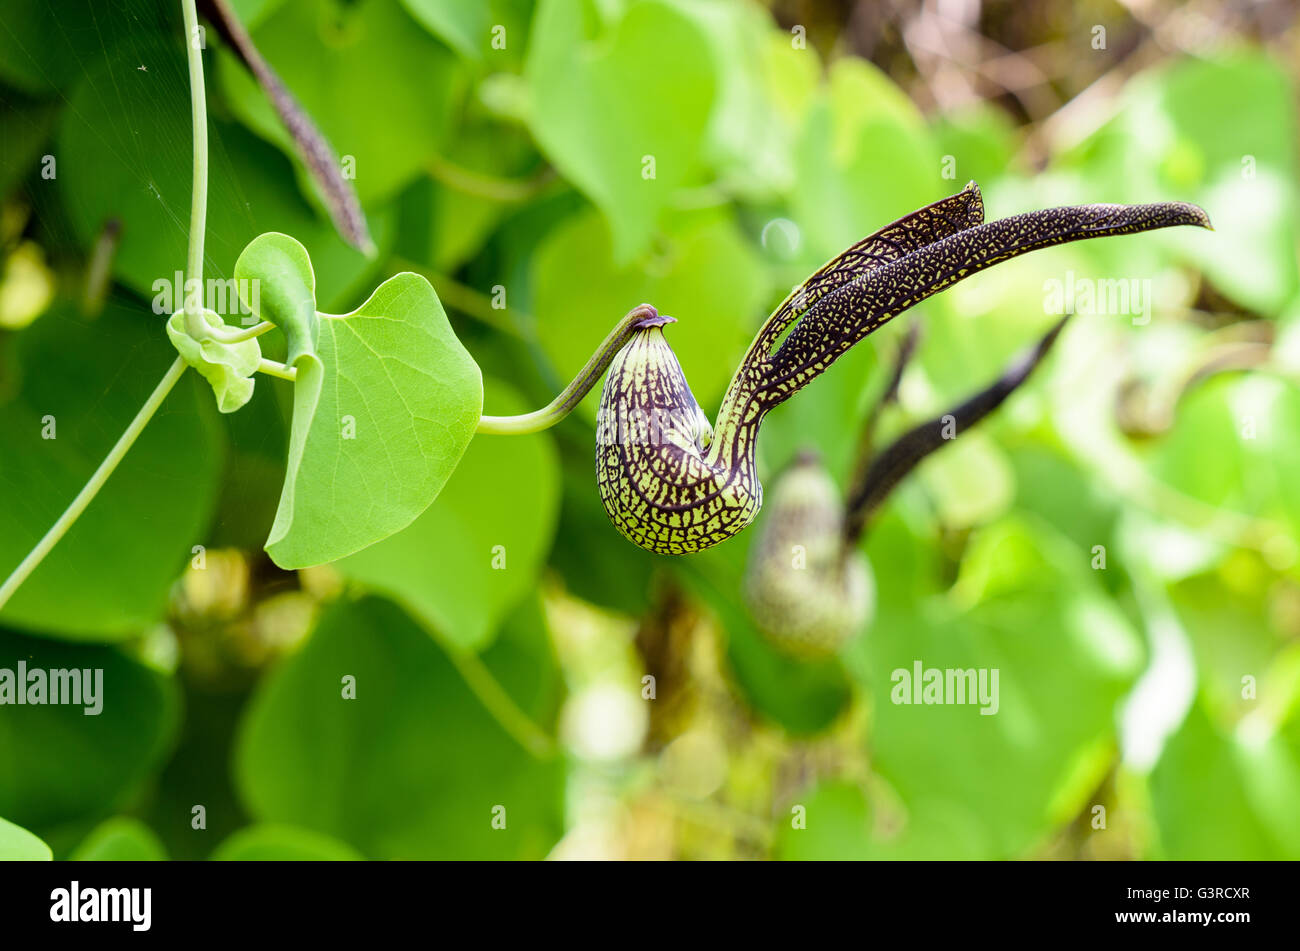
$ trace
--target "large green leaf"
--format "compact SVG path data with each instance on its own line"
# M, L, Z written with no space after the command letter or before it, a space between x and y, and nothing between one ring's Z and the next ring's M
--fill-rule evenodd
M551 438L546 435L519 436L480 436L474 440L438 499L406 529L341 561L338 567L348 576L393 599L442 636L465 649L481 650L495 633L496 625L537 582L537 575L553 536L559 492L558 462ZM485 402L495 414L512 415L528 411L518 396L506 385L487 380Z
M705 26L667 0L636 0L632 3L598 4L588 0L542 0L534 19L525 73L532 91L530 125L539 144L563 174L580 188L603 210L612 231L614 262L622 267L647 246L661 213L677 189L698 172L718 81ZM664 49L673 51L671 68L661 62Z
M8 624L80 639L115 639L133 635L162 617L170 586L197 545L206 544L206 530L214 502L224 449L210 394L196 375L186 374L96 498L6 606L0 616ZM162 322L137 304L112 300L97 320L89 321L63 306L47 313L17 339L21 391L0 414L0 496L5 528L0 534L0 574L7 575L41 538L83 486L147 398L176 355L166 341Z
M564 772L560 762L537 762L492 718L465 685L449 659L427 634L390 602L370 599L334 607L303 649L263 683L246 716L236 756L236 778L247 808L262 821L290 824L336 836L374 859L543 857L560 836ZM538 606L532 602L510 619L496 645L483 655L484 662L519 706L546 729L554 720L558 675ZM355 699L344 699L344 678L355 678ZM505 828L492 828L495 807L504 807Z
M112 647L67 644L0 631L0 666L16 672L20 659L28 670L90 670L92 680L100 685L91 705L79 704L6 705L0 720L0 813L52 840L67 826L106 816L122 805L159 764L174 735L177 705L173 683ZM71 842L78 842L86 832L83 828ZM100 713L87 715L98 705Z
M237 281L260 282L260 314L285 330L290 363L297 370L288 466L280 505L265 548L282 568L319 564L347 556L408 526L433 501L460 459L478 423L482 405L481 379L477 365L457 340L433 288L423 277L405 271L385 281L361 307L346 315L319 314L312 308L313 275L303 247L285 235L267 234L252 242L236 264Z

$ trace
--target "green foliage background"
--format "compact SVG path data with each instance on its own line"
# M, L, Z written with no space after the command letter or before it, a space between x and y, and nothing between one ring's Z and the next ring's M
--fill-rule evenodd
M711 414L752 332L792 285L863 234L976 178L991 218L1048 205L1183 199L1205 207L1215 233L1166 232L1052 248L972 278L879 332L769 419L759 448L767 481L805 444L817 448L841 484L884 361L910 320L926 329L892 432L972 392L1056 319L1044 304L1049 280L1149 280L1149 316L1080 314L1040 373L992 420L928 460L897 492L864 543L879 595L872 625L837 658L814 664L785 658L755 632L738 592L751 532L696 558L665 560L629 546L606 521L592 477L596 395L551 433L476 438L437 501L405 531L333 565L284 573L261 552L285 474L290 388L265 378L243 411L220 417L203 383L190 373L88 512L0 616L0 666L104 668L106 701L98 718L73 707L0 707L0 857L100 858L1009 858L1300 858L1300 270L1297 263L1296 25L1232 20L1172 46L1113 3L986 3L969 33L1052 73L1015 91L963 72L972 94L951 96L952 68L839 5L729 0L240 0L233 4L264 55L354 171L378 254L366 259L340 239L263 92L210 28L207 53L212 163L207 273L229 278L241 248L264 230L291 233L311 251L321 309L347 314L382 280L407 269L429 276L458 335L485 373L484 412L514 414L547 403L624 312L644 300L679 318L668 334L701 403ZM0 575L10 572L77 491L173 358L151 287L183 267L190 193L190 116L178 3L136 0L110 15L94 0L10 0L0 14ZM919 659L928 667L997 667L1001 710L891 704L890 673ZM106 302L87 293L96 245L108 220L121 224Z

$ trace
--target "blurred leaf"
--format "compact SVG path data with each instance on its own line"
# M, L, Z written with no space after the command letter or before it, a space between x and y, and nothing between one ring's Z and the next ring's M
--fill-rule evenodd
M1073 817L1113 762L1115 739L1114 708L1140 671L1141 647L1135 633L1113 603L1100 595L1085 554L1047 530L1009 517L983 530L963 562L961 579L949 598L921 600L900 611L885 576L878 580L882 608L858 660L851 664L872 694L874 767L909 805L925 804L963 818L980 857L1021 856L1054 828ZM998 712L982 716L980 704L905 704L892 702L892 692L900 688L892 671L904 670L910 677L917 662L926 668L998 671Z
M251 29L284 4L287 0L226 0L246 29Z
M461 0L401 0L407 12L424 26L429 32L468 59L477 60L481 58L481 52L488 39L490 6L485 3L466 3Z
M50 849L44 842L24 829L0 818L0 861L48 860L52 858Z
M220 861L341 861L360 860L364 858L349 846L321 833L287 826L266 824L249 827L236 832L222 842L214 851L211 858Z
M795 829L790 819L783 820L778 829L775 857L785 860L835 861L840 860L956 860L975 859L988 854L989 849L977 819L950 802L926 799L914 801L903 818L903 828L885 836L873 827L873 809L859 788L840 782L824 783L798 798L805 811L805 828Z
M702 156L717 172L723 186L755 197L786 190L795 183L792 152L794 133L802 116L773 108L773 100L782 97L793 100L816 84L819 64L815 53L793 49L788 35L774 31L771 16L758 5L744 0L677 0L676 9L696 20L709 42L718 85L717 97L702 148Z
M0 140L6 144L0 155L0 196L6 195L12 187L19 183L37 163L41 148L47 142L58 111L48 104L28 101L5 90L0 90Z
M640 615L649 608L652 575L659 565L659 559L630 544L614 528L599 499L594 482L592 459L585 453L565 452L562 457L564 467L560 477L563 497L555 541L551 551L549 565L563 577L566 590L589 603L634 616ZM594 434L584 426L582 433L585 445L594 440Z
M247 714L235 760L238 783L250 811L264 821L290 824L331 834L373 858L542 858L559 837L562 823L563 765L533 760L486 712L439 647L420 628L389 602L370 599L354 604L340 604L324 618L306 646L263 683ZM537 606L531 603L509 620L495 646L482 657L507 692L540 723L553 723L558 675ZM355 677L356 700L342 699L342 677ZM506 809L506 829L493 829L493 808Z
M6 0L3 27L0 31L0 77L29 94L45 96L64 90L80 78L85 70L104 56L106 50L120 44L128 51L180 26L180 5L160 0L146 0L107 9L97 0L64 0L56 5L40 0Z
M401 4L386 0L364 0L345 4L332 0L305 0L282 6L252 31L255 43L343 160L344 177L349 177L349 158L356 191L365 205L391 197L417 176L448 137L453 111L466 86L456 56L413 21ZM289 138L255 80L231 58L222 58L218 84L239 118L257 134L291 154ZM469 10L478 4L456 4Z
M135 818L120 816L104 821L90 833L73 852L69 859L76 861L165 861L167 857L165 847L149 827Z
M114 275L148 300L157 297L156 281L173 282L186 263L192 168L190 111L183 51L178 43L116 52L109 62L90 71L72 94L57 131L57 182L74 229L84 244L91 244L108 218L122 220L122 237L113 264ZM220 281L231 275L237 254L259 233L273 230L292 234L309 248L320 274L319 298L327 308L352 291L374 265L347 245L323 216L319 216L297 195L288 161L240 127L210 118L210 179L205 254L207 279ZM234 290L220 287L222 300L215 298L215 286L205 304L230 319ZM383 247L394 223L388 214L370 217L376 241ZM180 309L171 293L164 299Z
M284 408L292 399L291 391L266 378L262 386L256 389L252 400L240 412L222 417L226 427L229 449L226 466L220 480L221 494L210 532L210 547L235 547L256 550L262 546L273 523L279 495L285 478L290 410Z
M24 661L28 669L102 671L101 712L90 716L84 704L6 706L0 727L0 813L52 839L63 824L86 822L115 812L158 767L173 738L178 708L172 683L112 647L66 644L0 631L0 657L7 658L5 666L16 670L16 660Z
M555 449L550 436L539 434L520 437L478 436L472 441L457 469L435 502L406 529L341 561L337 566L346 575L401 603L412 615L460 647L479 651L490 643L498 623L537 582L537 575L552 540L558 504L559 474ZM484 403L495 415L519 415L528 409L511 387L487 379Z
M171 584L197 544L205 544L222 462L223 445L209 390L196 375L186 375L85 512L0 613L6 623L76 639L120 640L161 619ZM174 356L159 320L134 303L110 301L98 319L90 323L61 306L48 313L17 338L24 373L20 395L0 413L0 454L7 459L0 473L0 495L4 496L5 529L0 535L0 574L9 574L63 512L138 411Z
M1158 858L1178 860L1294 860L1300 857L1300 830L1295 821L1295 803L1300 800L1300 758L1294 745L1288 745L1279 734L1256 739L1240 730L1233 732L1216 729L1202 702L1195 704L1178 732L1170 738L1149 779L1152 811L1159 830Z
M538 337L560 376L567 382L582 368L604 336L631 309L644 301L679 320L669 333L670 343L678 356L697 400L710 412L719 400L762 314L759 310L766 299L767 279L757 257L727 216L712 211L677 217L663 254L631 266L618 268L614 262L608 233L599 217L589 212L560 224L538 250L532 267ZM594 421L599 395L594 390L580 410Z
M1083 551L1091 553L1094 545L1103 545L1110 549L1118 513L1114 498L1058 450L1027 441L1007 454L1013 468L1017 510L1032 513L1066 536ZM1103 583L1113 576L1105 575L1101 577Z
M944 163L950 155L953 161L949 178L955 190L969 180L977 180L986 191L993 182L1013 171L1019 144L1016 126L1006 112L991 103L981 100L969 106L937 117L933 126L933 133ZM946 174L950 171L945 164L942 171Z
M1282 638L1269 622L1267 588L1276 582L1274 576L1243 552L1226 561L1217 573L1182 580L1170 587L1170 600L1191 643L1201 684L1202 704L1220 722L1234 722L1255 706L1255 701L1243 697L1243 678L1249 676L1261 681L1272 658L1282 645Z
M1281 520L1290 519L1293 526L1300 526L1294 488L1300 479L1300 455L1293 425L1300 420L1300 387L1262 374L1233 378L1224 376L1211 379L1189 393L1179 404L1173 427L1162 439L1151 460L1151 470L1167 484L1190 497L1216 507Z
M661 212L697 169L718 86L708 36L700 23L667 0L637 0L629 4L598 4L590 0L541 0L534 22L525 72L532 88L531 127L540 146L565 177L574 182L604 213L612 234L612 259L621 268L647 246ZM656 65L665 49L674 51L671 69ZM653 160L654 177L649 177L647 160Z
M790 203L796 221L817 255L825 261L862 237L941 196L945 190L938 174L939 158L920 113L903 92L873 66L858 59L843 58L832 65L827 86L810 109L803 135L796 147L797 183Z
M1218 232L1213 235L1165 235L1151 239L1155 244L1181 249L1219 289L1239 303L1269 316L1279 313L1300 287L1295 252L1296 237L1294 183L1297 177L1296 130L1290 81L1285 70L1260 52L1243 50L1208 59L1186 59L1142 74L1127 85L1113 120L1063 158L1063 163L1104 188L1110 201L1148 201L1161 198L1191 200L1205 207Z
M1010 507L1016 492L1014 473L1004 453L986 432L967 430L957 439L925 458L916 471L916 476L931 494L942 522L948 527L965 528L993 521Z

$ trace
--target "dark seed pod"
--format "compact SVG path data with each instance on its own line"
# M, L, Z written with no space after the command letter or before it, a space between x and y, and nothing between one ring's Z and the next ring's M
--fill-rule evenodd
M865 556L857 549L846 549L844 542L845 512L839 490L816 456L806 452L778 479L756 540L750 550L743 592L750 614L759 630L784 651L808 659L835 653L867 626L874 608L874 582Z

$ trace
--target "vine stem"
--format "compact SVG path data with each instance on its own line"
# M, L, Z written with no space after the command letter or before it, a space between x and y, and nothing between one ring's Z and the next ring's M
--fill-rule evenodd
M642 304L630 311L615 327L600 345L584 367L567 387L547 406L533 412L516 416L481 416L476 432L484 434L518 435L538 432L554 426L568 415L581 401L600 379L618 352L644 320L673 322L674 318L660 316L654 308L647 304Z
M290 381L296 381L296 368L286 366L285 364L263 358L259 362L257 371L267 375Z
M94 498L166 398L186 369L188 364L178 357L92 476L57 521L0 587L0 609L4 605L79 517Z
M195 307L186 293L183 307L187 331L195 340L203 340L208 328L202 317L202 275L208 168L205 88L195 0L181 0L187 39L186 45L191 93L193 136L193 181L187 264L187 286L198 288L199 299ZM187 364L179 356L171 365L137 414L69 506L0 587L0 609L4 606L88 507L187 369ZM251 336L263 332L261 328L250 328Z
M194 340L203 340L207 334L207 323L201 318L203 266L208 168L208 159L205 87L197 13L195 0L181 0L186 34L186 50L190 85L193 134L193 172L191 209L187 263L187 287L197 288L199 299L196 307L187 292L184 296L184 309L187 332Z

